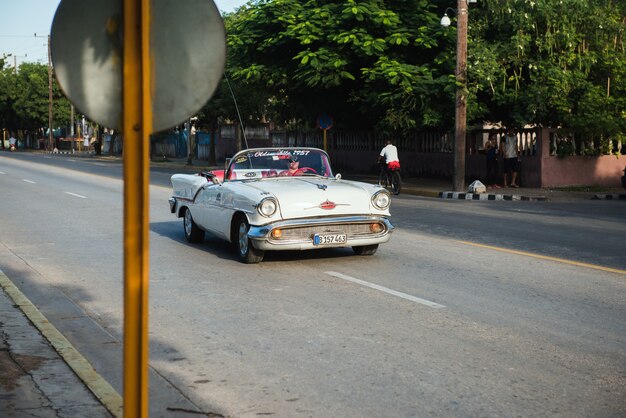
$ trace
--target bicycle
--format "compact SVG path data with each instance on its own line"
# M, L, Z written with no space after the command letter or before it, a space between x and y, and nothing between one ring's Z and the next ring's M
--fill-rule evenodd
M395 195L399 195L401 190L401 178L400 173L398 169L389 169L385 162L380 162L381 169L378 184L383 187L387 189Z

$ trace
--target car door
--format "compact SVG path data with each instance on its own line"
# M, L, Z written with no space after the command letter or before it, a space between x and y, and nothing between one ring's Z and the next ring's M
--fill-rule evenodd
M217 206L220 205L222 184L207 183L198 194L195 200L194 220L202 229L215 234L217 227L215 219L218 208Z

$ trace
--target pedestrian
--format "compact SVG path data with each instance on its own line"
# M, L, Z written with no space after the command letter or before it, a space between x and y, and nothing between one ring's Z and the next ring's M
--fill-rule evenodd
M498 150L497 135L494 133L490 133L487 141L485 145L486 163L486 182L489 187L497 189L501 187L498 184Z
M509 128L500 143L500 152L503 156L504 160L504 166L503 183L504 187L509 187L518 188L517 180L518 170L518 144L516 132L514 128ZM509 178L510 174L510 183L508 182Z

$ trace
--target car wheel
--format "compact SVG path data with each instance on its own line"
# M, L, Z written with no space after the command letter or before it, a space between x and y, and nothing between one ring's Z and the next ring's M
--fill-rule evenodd
M240 259L247 264L252 264L261 262L264 255L264 251L254 248L249 238L248 239L249 224L245 216L241 216L238 222L237 228L236 230L237 248Z
M184 214L183 221L185 236L188 242L193 243L198 243L203 241L205 235L204 231L197 226L192 217L190 210L187 207Z
M378 244L374 244L372 245L360 246L356 246L352 247L355 254L360 255L367 256L372 255L376 252L378 248Z

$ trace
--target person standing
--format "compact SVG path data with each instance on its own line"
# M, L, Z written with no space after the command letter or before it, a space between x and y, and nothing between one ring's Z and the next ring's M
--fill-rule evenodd
M497 135L494 133L490 133L488 140L485 145L486 163L486 182L489 187L496 188L501 188L498 184L498 150Z
M517 180L518 170L518 143L515 129L509 128L506 134L502 139L500 144L501 148L500 149L504 159L504 166L503 183L504 187L509 187L518 188ZM510 183L508 182L509 178L510 174Z

